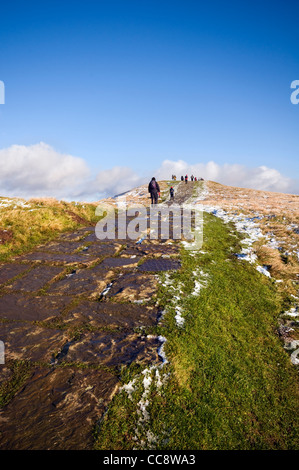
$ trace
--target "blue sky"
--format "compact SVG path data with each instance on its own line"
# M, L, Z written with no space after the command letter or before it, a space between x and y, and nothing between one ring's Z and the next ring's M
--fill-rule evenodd
M111 174L117 180L127 175L128 185L139 182L166 167L171 171L171 164L165 166L165 161L173 162L173 169L184 168L174 163L184 161L186 171L199 167L209 175L206 165L213 160L217 166L220 183L223 165L240 165L255 173L258 167L273 169L283 177L284 185L279 186L279 181L265 188L259 188L259 180L250 180L259 189L287 190L299 193L299 106L291 103L291 82L299 78L299 3L294 1L162 1L150 0L96 1L13 1L1 3L0 20L0 79L5 83L5 104L0 106L0 158L8 170L0 175L0 192L31 193L28 177L25 189L22 177L27 153L33 174L36 170L40 142L48 146L50 152L41 152L45 161L39 171L47 171L55 152L56 173L71 171L66 162L65 155L81 159L82 167L78 166L78 173L86 171L86 180L74 179L78 194L84 194L83 185L94 176L93 189L104 178L110 179L109 171L116 168ZM43 191L35 183L40 177L36 172L32 182L32 192ZM104 185L107 192L117 190L117 185ZM52 169L53 192L61 180L54 178ZM19 184L13 184L14 174ZM242 185L237 177L235 184ZM12 150L19 146L17 154Z

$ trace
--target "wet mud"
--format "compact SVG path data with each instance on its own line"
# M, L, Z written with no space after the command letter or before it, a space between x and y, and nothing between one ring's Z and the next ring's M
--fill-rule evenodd
M0 412L1 428L1 449L38 450L42 449L57 450L85 450L92 449L93 442L91 430L99 418L104 412L106 407L116 390L118 380L116 376L108 371L103 370L81 369L75 367L55 368L39 367L34 369L30 377L15 398Z
M164 270L180 269L179 254L180 243L176 240L131 240L130 238L98 241L94 227L89 226L60 236L57 240L36 248L33 252L14 258L11 262L0 265L0 340L5 344L5 364L0 365L0 392L4 393L13 383L16 390L0 410L1 431L0 436L0 449L63 449L68 450L91 449L93 445L93 431L104 413L108 404L120 385L120 373L122 368L133 363L152 364L161 360L158 354L160 344L158 338L144 332L157 323L160 313L155 301L158 285L158 274ZM181 203L192 195L191 185L182 186L174 202ZM24 363L29 371L16 385L14 371L17 363L21 369Z

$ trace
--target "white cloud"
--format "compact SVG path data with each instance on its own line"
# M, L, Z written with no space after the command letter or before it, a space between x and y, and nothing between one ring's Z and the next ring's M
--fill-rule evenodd
M299 194L299 182L293 179L283 176L278 170L264 166L252 168L237 164L229 164L219 165L213 161L191 165L182 160L177 161L165 160L157 170L156 175L159 179L170 178L173 173L179 178L186 174L198 177L202 177L206 180L212 180L227 185L262 190Z
M86 163L83 159L69 155L59 153L50 146L42 142L41 143L29 146L18 145L14 145L6 149L0 150L0 195L25 197L40 196L56 196L61 197L65 194L71 193L73 188L75 188L87 178L90 172Z
M55 197L59 199L90 200L96 200L107 195L114 195L130 189L135 186L142 184L144 180L128 167L114 167L109 170L103 170L93 175L84 159L70 155L60 153L47 144L42 142L31 146L16 145L0 150L0 196L21 197L27 198L34 197Z
M95 201L107 196L113 196L129 190L139 185L147 183L151 176L156 176L157 179L170 179L172 174L176 174L178 178L182 175L188 174L229 185L249 188L298 194L299 190L298 182L282 175L275 169L264 166L252 168L237 164L231 164L219 165L213 161L191 165L182 160L175 161L164 160L158 169L148 168L147 177L139 175L129 167L115 166L108 170L102 170L93 175L85 160L74 156L60 153L47 144L42 142L31 146L16 145L0 150L0 196L22 197L26 198L51 196L59 199L89 201Z
M82 199L88 200L92 199L97 200L102 197L118 195L133 188L145 183L146 182L145 178L138 175L129 167L124 167L116 166L108 170L99 171L93 179L89 181L88 186L83 188L80 194Z

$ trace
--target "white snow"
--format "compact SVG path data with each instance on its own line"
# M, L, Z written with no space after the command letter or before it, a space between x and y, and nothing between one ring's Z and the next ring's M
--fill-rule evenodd
M132 400L132 394L134 393L135 389L134 384L135 386L136 380L137 379L134 379L127 384L126 384L121 387L120 387L119 391L125 390L127 393L130 399Z
M194 284L194 288L191 294L192 295L199 295L201 289L207 286L207 278L209 277L207 273L205 273L201 270L195 270L197 271L193 271L193 276L195 277ZM200 282L199 280L200 278Z
M268 272L266 268L259 265L256 268L259 272L269 277L271 277L270 273Z
M288 350L290 350L295 349L299 347L299 340L294 340L290 342L285 344L284 348Z
M292 364L297 365L299 365L299 348L295 350L291 355L291 360Z
M8 207L13 206L13 208L21 207L22 208L29 208L32 206L27 202L22 200L14 199L0 199L0 208L3 207Z
M256 264L257 258L252 247L253 243L257 241L261 238L267 238L262 232L255 220L260 220L260 217L255 216L251 218L243 214L230 214L226 211L216 206L203 206L203 210L216 216L222 219L226 223L232 222L236 225L236 230L240 233L246 234L247 237L240 242L243 246L241 253L236 254L237 258L246 260L252 264ZM266 268L258 265L256 265L256 269L263 274L271 278L270 273L269 273ZM270 241L273 245L273 236Z
M290 310L283 313L282 316L288 316L295 317L299 316L299 311L297 307L292 307Z
M158 351L158 355L161 357L162 361L162 365L166 365L164 364L168 363L164 349L164 346L166 342L167 341L165 337L160 335L158 338L161 343L161 345Z
M185 320L183 316L182 315L182 308L180 306L176 306L175 311L175 318L177 326L182 327L184 324Z

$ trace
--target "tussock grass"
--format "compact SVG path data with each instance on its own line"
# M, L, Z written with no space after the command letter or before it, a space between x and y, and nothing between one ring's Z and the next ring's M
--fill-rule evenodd
M141 393L138 387L129 399L125 391L116 395L100 427L96 441L96 449L132 449L138 447L163 449L246 450L298 449L298 378L297 373L281 343L277 333L277 321L281 308L281 297L278 293L274 282L261 274L248 262L237 259L232 255L240 250L240 238L230 226L210 215L205 214L205 220L203 254L182 251L182 269L172 275L172 287L182 286L181 301L185 322L183 327L178 327L174 319L173 290L168 284L161 285L159 296L160 305L167 310L157 331L168 339L165 348L169 363L164 366L164 373L169 375L168 380L162 390L152 389L148 396L149 404L147 408L150 418L144 425L143 436L136 439L136 428L140 413L138 402ZM194 295L194 271L207 274L205 287L201 289L198 295ZM140 385L142 377L131 374ZM147 440L148 430L155 439Z
M274 249L266 245L261 242L256 242L254 246L255 251L259 259L261 264L269 266L269 270L272 276L278 279L280 278L289 279L294 279L298 269L298 264L291 257L287 257L283 255L276 249Z

